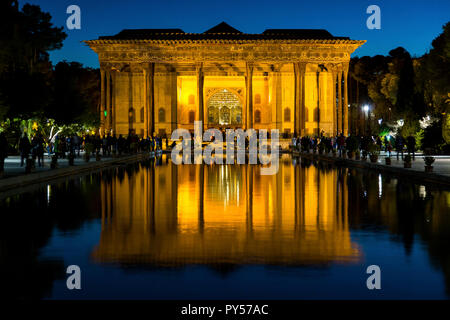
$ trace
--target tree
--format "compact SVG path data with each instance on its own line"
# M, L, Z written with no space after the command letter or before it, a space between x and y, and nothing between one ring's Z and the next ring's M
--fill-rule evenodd
M79 62L68 62L64 61L57 64L54 69L53 76L54 98L48 109L45 110L47 115L53 118L62 124L69 124L73 122L78 122L92 124L97 123L98 119L98 114L97 110L100 98L99 94L100 90L100 77L98 69L84 68Z
M43 111L49 103L51 96L50 85L52 66L49 60L48 51L59 49L67 35L63 32L63 28L53 27L50 14L41 11L39 6L25 4L20 11L17 1L3 1L0 7L0 93L0 117L30 116Z
M438 114L446 113L450 112L450 30L450 22L449 22L443 26L443 32L436 38L432 42L432 48L428 54L423 57L423 66L422 75L430 91L428 95L428 102L433 108L435 113Z

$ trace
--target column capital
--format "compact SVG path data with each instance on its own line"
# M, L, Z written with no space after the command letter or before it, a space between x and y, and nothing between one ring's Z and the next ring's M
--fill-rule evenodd
M298 62L299 70L301 74L304 74L306 72L306 68L308 63L306 62Z
M100 62L100 68L101 72L102 70L106 72L119 71L120 69L121 68L116 65L117 64L107 63L102 62L101 64Z
M283 67L284 63L276 63L271 65L271 70L273 73L277 73L281 72L281 68Z
M143 72L144 73L150 73L148 74L154 73L155 66L154 63L142 63L144 64L140 64L140 68Z
M197 71L199 73L203 71L203 62L199 62L195 63L195 67L196 73Z
M343 62L342 65L344 71L348 72L349 70L349 62Z

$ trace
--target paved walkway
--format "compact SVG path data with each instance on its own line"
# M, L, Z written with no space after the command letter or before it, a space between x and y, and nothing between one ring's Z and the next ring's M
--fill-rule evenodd
M25 174L25 163L21 168L20 163L20 156L9 156L5 160L5 167L2 179L18 176L24 174ZM39 167L36 159L36 168L31 172L44 172L52 169L50 168L51 158L46 155L44 157L44 167ZM66 159L58 159L58 168L62 168L69 167L68 160L66 156ZM80 157L76 157L74 161L75 166L79 166L85 164L86 164L82 154L80 154ZM112 160L112 157L101 157L102 161ZM95 156L91 156L89 163L90 162L96 162Z
M433 172L437 174L448 176L450 177L450 156L434 156L435 160L433 164ZM418 171L423 172L425 171L424 167L425 165L422 153L418 155L416 154L415 158L416 159L412 161L412 165L410 170L414 170ZM399 160L397 160L396 152L391 152L391 165L395 167L399 167L403 168L403 161L399 155ZM384 151L379 155L378 163L385 164L385 155ZM403 154L406 155L407 153Z
M96 171L113 166L121 165L146 160L154 156L154 152L148 153L143 153L131 154L113 158L109 157L102 158L100 161L96 161L95 158L86 163L81 157L76 159L74 166L69 166L67 159L58 160L58 168L54 169L50 169L50 160L46 163L44 167L38 167L30 173L25 173L25 168L20 166L20 157L9 157L7 161L6 171L4 177L0 179L0 199L17 193L17 189L23 192L30 190L37 184L45 185L50 181L64 180L71 177L75 177L83 175L87 173Z

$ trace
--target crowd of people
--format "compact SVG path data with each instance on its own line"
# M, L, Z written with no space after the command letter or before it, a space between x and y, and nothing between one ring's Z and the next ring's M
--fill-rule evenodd
M80 157L80 153L106 156L127 154L145 151L149 152L163 149L163 144L165 139L166 150L172 147L167 137L155 136L140 137L133 133L128 134L125 138L123 135L109 134L102 136L98 134L86 134L82 136L77 134L69 135L57 135L47 142L40 133L35 134L30 140L27 134L23 133L17 144L21 160L20 165L25 166L27 159L31 159L33 164L37 161L37 166L44 166L44 156L45 152L49 157L64 158L68 156ZM341 156L343 152L351 151L370 152L372 146L376 146L377 150L385 150L386 154L390 157L393 150L395 150L397 159L403 159L405 149L415 159L416 141L413 136L403 137L400 133L394 137L386 135L383 139L379 136L349 135L345 137L342 133L332 137L327 137L322 133L318 136L293 136L291 146L300 151L319 150L328 153L334 150ZM4 160L8 155L8 142L4 133L0 133L0 173L4 167ZM248 139L246 139L246 147L248 147ZM226 139L224 132L224 140Z
M376 150L384 150L389 157L391 157L392 151L395 150L397 159L401 158L403 160L405 148L408 154L412 154L413 160L415 159L416 145L416 140L414 136L409 136L405 138L400 134L398 134L394 137L387 135L382 140L380 136L364 135L355 135L351 134L345 137L342 133L336 136L330 137L325 137L322 132L320 136L310 137L311 136L298 137L294 135L292 139L292 146L298 150L305 151L320 149L324 150L328 153L335 149L341 157L343 152L350 151L370 152L372 146L376 146Z
M163 149L164 139L167 148L169 143L168 139L160 136L147 136L145 139L131 132L128 136L109 134L102 136L98 134L86 134L81 136L76 133L72 135L64 135L60 134L53 137L50 141L46 141L41 133L34 134L30 139L26 133L23 133L20 138L17 144L17 150L20 155L20 166L23 167L29 159L40 167L44 166L44 156L46 153L48 157L65 158L69 156L80 157L81 152L96 155L101 155L106 156L128 154L144 151L155 151ZM4 133L0 133L0 173L4 168L4 161L8 156L11 151L8 141Z

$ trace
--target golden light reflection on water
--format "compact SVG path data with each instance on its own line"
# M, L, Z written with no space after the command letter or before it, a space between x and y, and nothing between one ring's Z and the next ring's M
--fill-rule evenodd
M346 175L339 176L336 170L322 171L313 166L307 168L292 164L288 158L283 158L278 174L271 176L260 176L258 165L175 165L171 164L142 168L134 174L102 182L102 228L100 240L92 255L96 262L142 263L164 266L191 264L250 264L301 265L354 262L360 259L361 253L356 244L352 242L349 231Z

